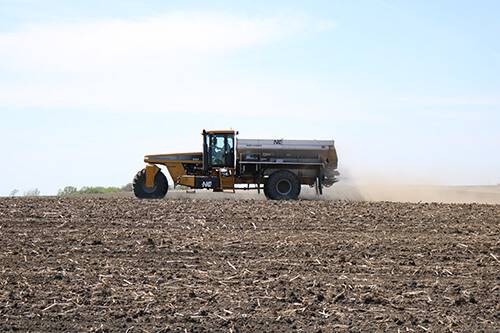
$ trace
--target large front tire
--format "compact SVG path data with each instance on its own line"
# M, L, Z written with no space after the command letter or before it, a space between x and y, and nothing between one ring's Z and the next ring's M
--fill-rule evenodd
M146 171L147 170L143 169L136 174L133 181L133 189L134 193L137 198L146 199L156 199L163 198L167 194L168 188L168 182L166 177L160 170L156 173L154 181L154 186L150 188L146 186Z
M284 170L282 171L277 171L270 175L265 185L266 190L268 198L274 200L296 200L299 196L301 187L300 182L297 176L293 173L289 171Z

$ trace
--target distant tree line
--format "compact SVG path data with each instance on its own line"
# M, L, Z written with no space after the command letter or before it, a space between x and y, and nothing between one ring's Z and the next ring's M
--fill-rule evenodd
M89 186L86 186L79 188L72 186L67 186L59 190L57 194L59 196L66 196L88 194L103 194L108 193L129 192L133 191L132 184L130 183L120 187ZM22 193L17 189L12 190L9 195L11 197L21 196L30 197L37 197L41 195L39 188L35 188L22 192Z
M35 197L40 195L40 193L39 189L35 188L24 192L22 195L28 197ZM10 197L14 197L20 195L20 191L17 189L15 189L11 191L9 195Z
M132 191L132 184L130 183L120 187L114 187L92 186L94 187L88 186L84 186L79 189L73 186L67 186L62 189L58 190L58 196L69 196L87 194L103 194L107 193L130 192Z

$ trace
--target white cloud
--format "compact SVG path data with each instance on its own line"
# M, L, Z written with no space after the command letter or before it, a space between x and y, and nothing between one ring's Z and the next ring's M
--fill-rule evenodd
M243 77L224 63L229 57L249 50L257 50L267 45L313 33L319 33L333 28L333 23L304 16L280 16L260 18L252 18L210 13L185 13L180 12L131 20L112 20L87 23L59 24L26 27L21 31L0 34L0 81L0 108L15 107L74 108L117 111L182 111L195 112L202 111L233 112L238 109L242 113L269 110L280 103L290 104L294 101L284 101L292 93L296 94L302 87L274 78L255 75Z
M304 20L296 17L276 17L256 19L214 14L173 13L165 15L131 20L113 20L71 24L57 24L27 27L22 31L0 34L0 43L2 67L8 66L17 69L64 71L98 70L151 61L158 63L213 54L220 54L243 48L266 44L302 30L305 24Z

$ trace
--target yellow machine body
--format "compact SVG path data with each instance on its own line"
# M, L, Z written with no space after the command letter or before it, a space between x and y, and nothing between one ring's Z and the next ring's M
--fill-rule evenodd
M146 155L144 159L145 163L151 164L164 165L167 169L175 184L180 184L180 178L186 174L186 165L188 170L190 165L194 167L201 167L203 162L202 161L202 152L194 152L192 153L164 154Z

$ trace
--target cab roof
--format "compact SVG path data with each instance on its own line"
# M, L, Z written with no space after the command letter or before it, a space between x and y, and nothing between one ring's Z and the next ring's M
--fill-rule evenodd
M237 134L239 133L235 130L229 129L231 130L203 130L208 134Z

